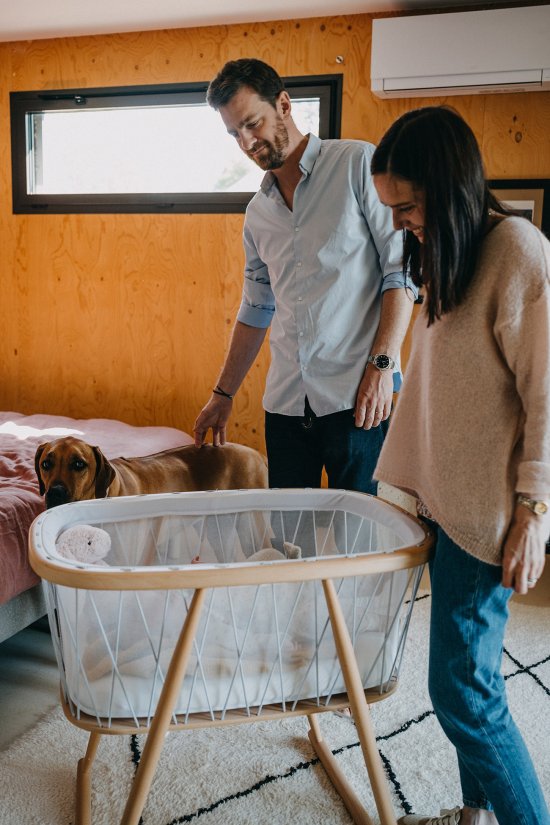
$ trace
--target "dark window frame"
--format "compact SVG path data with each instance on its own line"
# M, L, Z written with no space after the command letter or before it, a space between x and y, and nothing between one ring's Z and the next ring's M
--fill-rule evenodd
M182 94L188 103L204 102L208 82L35 91L31 92L14 92L10 95L12 165L12 202L14 214L119 213L243 213L253 193L186 193L50 194L37 195L27 193L27 155L26 116L31 113L66 108L69 104L75 108L94 102L100 108L116 108L140 98L145 105L182 102ZM297 76L284 78L285 87L292 97L320 96L320 138L340 138L343 74L311 76Z

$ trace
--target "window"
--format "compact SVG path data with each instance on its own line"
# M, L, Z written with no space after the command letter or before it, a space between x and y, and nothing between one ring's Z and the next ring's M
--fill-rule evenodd
M227 134L220 116L205 103L206 83L191 84L11 93L13 208L14 213L116 212L242 212L265 174L249 160ZM340 137L342 75L285 78L285 85L293 101L293 115L299 129L324 137Z

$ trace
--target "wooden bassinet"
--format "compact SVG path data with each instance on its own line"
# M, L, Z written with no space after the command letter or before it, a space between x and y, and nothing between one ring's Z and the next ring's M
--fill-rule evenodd
M118 498L64 505L40 515L30 528L31 566L45 581L48 612L60 673L63 705L69 721L91 732L87 754L79 763L77 790L77 824L90 823L91 767L101 734L148 732L147 741L122 821L123 825L138 825L167 730L272 719L285 714L307 714L312 744L356 823L371 822L320 735L316 713L351 706L382 825L396 825L366 703L386 697L395 687L414 598L432 540L423 523L380 499L353 492L326 490L264 490L172 494ZM82 524L108 533L110 552L98 565L60 556L57 544L66 531Z

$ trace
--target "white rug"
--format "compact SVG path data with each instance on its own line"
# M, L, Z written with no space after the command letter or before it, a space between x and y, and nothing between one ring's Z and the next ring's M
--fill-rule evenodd
M169 734L142 820L143 825L177 825L189 822L204 825L335 825L352 821L318 763L307 738L307 724L304 718L286 721ZM394 695L371 708L379 747L388 774L397 815L407 812L438 813L441 805L450 807L461 802L454 753L436 723L426 691L429 596L421 596L415 606L399 688ZM0 825L72 825L73 821L76 762L84 753L88 735L66 722L60 710L50 714L0 756ZM550 645L550 608L530 607L514 603L505 647L504 666L511 708L530 750L549 800L550 796ZM114 825L119 822L144 737L103 737L94 768L93 797L93 825ZM353 723L331 713L320 716L322 731L376 824L378 821Z

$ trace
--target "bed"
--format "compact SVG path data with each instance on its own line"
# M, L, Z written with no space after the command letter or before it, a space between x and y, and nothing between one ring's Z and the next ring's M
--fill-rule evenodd
M45 614L46 610L39 578L32 570L27 559L28 531L33 520L45 507L39 492L34 465L34 457L37 446L45 441L68 435L74 435L100 448L108 457L148 455L162 450L192 443L192 438L182 430L166 427L135 427L117 420L105 419L82 420L44 414L26 415L15 412L0 412L0 643Z

